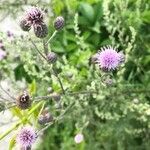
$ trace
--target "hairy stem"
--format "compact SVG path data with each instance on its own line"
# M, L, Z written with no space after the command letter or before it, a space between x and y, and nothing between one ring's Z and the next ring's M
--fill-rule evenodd
M61 113L54 121L49 123L37 133L40 134L42 133L46 130L53 124L57 122L62 119L65 114L70 110L70 107L71 109L74 104L74 102L73 102L64 110L65 111Z
M49 45L47 44L51 42L50 41L54 38L58 31L56 30L55 30L52 35L48 40L45 45Z

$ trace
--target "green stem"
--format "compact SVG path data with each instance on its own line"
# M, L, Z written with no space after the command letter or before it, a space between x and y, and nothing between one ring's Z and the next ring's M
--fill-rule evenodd
M28 119L33 112L44 102L42 101L40 102L31 109L28 114L28 118L24 117L22 120L17 123L12 127L4 133L1 135L0 136L0 140L1 140L10 133L14 130L23 122Z
M49 38L45 45L49 45L47 44L54 38L58 31L56 29L50 38Z
M48 123L45 127L41 129L38 133L39 134L43 132L48 129L51 125L57 122L62 119L65 114L70 110L71 107L72 109L72 105L73 106L75 102L72 102L64 111L64 112L59 115L54 121L55 122L52 122Z
M63 87L63 85L60 78L59 77L58 73L57 72L53 66L52 70L53 69L54 74L58 81L62 90L62 91L65 96L65 91Z
M32 40L31 38L29 39L35 48L35 49L47 62L47 59L40 51L36 45Z

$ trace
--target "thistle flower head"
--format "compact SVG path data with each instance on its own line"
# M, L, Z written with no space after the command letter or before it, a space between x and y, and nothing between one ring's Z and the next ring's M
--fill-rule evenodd
M42 10L40 8L36 7L33 7L29 8L26 12L26 19L30 22L31 22L32 25L38 24L42 24L43 22L44 14Z
M37 135L35 131L32 127L23 127L19 132L17 135L16 140L16 141L20 146L25 148L30 147L31 147L31 146L35 141L37 137Z
M96 62L97 62L100 68L106 71L108 71L115 70L122 62L123 57L124 57L123 53L118 52L120 53L118 53L115 48L111 47L112 46L109 46L101 48L101 52L100 50L97 54L97 58Z
M31 105L31 100L29 95L25 90L24 93L20 95L17 99L16 103L19 108L23 110L28 109Z
M64 26L64 18L62 16L58 16L54 21L54 28L57 30L61 30Z
M27 18L22 18L19 23L20 26L23 31L29 31L31 28L31 22L26 19Z
M45 125L43 124L48 123L53 121L53 117L51 113L47 110L44 110L41 114L38 119L38 123L42 125Z
M34 27L34 32L36 36L36 37L41 38L45 38L47 36L48 32L48 28L47 28L46 24L42 23L43 24L35 24Z
M47 58L47 60L51 63L55 63L57 60L57 54L53 52L49 52L51 53L48 53Z

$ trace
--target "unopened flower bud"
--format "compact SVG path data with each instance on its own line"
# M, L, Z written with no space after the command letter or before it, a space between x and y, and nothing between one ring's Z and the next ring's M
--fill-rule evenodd
M19 108L23 110L26 109L28 109L31 105L31 100L29 95L27 94L29 93L24 92L23 94L19 96L16 103Z
M54 22L54 26L56 30L61 30L64 26L64 18L62 16L58 16L55 20Z
M41 24L39 25L34 25L34 31L35 35L39 38L45 38L48 34L48 29L46 24Z
M43 111L41 115L39 116L38 121L39 124L44 125L45 124L53 121L53 116L47 111Z
M52 87L48 87L47 90L48 93L52 93L53 91Z
M60 94L59 94L55 92L56 93L52 93L52 95L51 95L53 99L57 102L60 101L61 97Z
M111 86L113 83L113 79L107 78L104 82L107 86Z
M133 98L133 103L136 104L140 103L139 102L139 101L136 97L134 100Z
M20 22L20 26L23 31L28 31L32 28L31 27L30 21L29 23L26 19L22 19Z
M97 55L96 54L92 56L91 55L89 62L89 64L96 64L97 59Z
M56 53L52 52L50 52L47 56L47 60L51 63L55 63L57 61L57 57Z
M125 54L124 56L123 52L119 52L118 54L120 55L120 62L121 64L125 62Z

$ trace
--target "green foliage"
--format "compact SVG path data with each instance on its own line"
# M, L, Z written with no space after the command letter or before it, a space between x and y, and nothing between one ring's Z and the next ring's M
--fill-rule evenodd
M52 114L56 117L66 110L65 109L73 103L72 108L65 114L63 118L56 122L45 131L42 137L41 143L37 146L37 150L50 150L48 149L61 150L69 149L74 150L113 150L142 150L148 150L150 145L149 139L150 135L150 98L149 89L150 73L149 69L150 61L150 46L149 42L150 34L150 15L149 10L150 4L148 0L123 0L66 0L62 1L58 0L52 0L50 4L41 3L41 7L49 8L51 6L54 13L49 22L49 36L54 32L53 23L56 15L63 15L65 19L65 28L57 33L49 47L53 51L58 54L58 60L55 65L47 65L47 62L37 54L35 47L32 46L28 36L24 38L16 37L12 43L5 42L6 50L11 49L11 54L5 59L0 62L0 73L3 72L3 79L7 78L7 75L11 77L12 82L25 81L33 99L37 96L48 95L47 88L52 87L54 91L60 93L61 89L57 77L52 71L55 66L67 95L61 95L61 103L64 108L56 110L55 106L56 102L52 101L41 102L37 103L33 102L32 108L24 112L21 111L17 108L12 108L12 114L22 120L11 130L13 130L24 124L33 124L39 128L43 128L37 124L37 118L44 106L47 106ZM120 67L117 71L111 74L107 74L99 70L99 68L90 64L89 60L92 55L97 52L100 47L110 44L117 47L119 51L123 51L126 57L125 64ZM80 144L74 143L74 137L78 132L83 132L85 140ZM44 55L43 42L34 37L31 32L29 35ZM103 77L107 75L113 77L114 84L110 86L106 86L102 80ZM0 102L0 111L4 110L4 105ZM7 37L2 33L3 40L7 41ZM13 138L9 147L13 147L14 143Z

